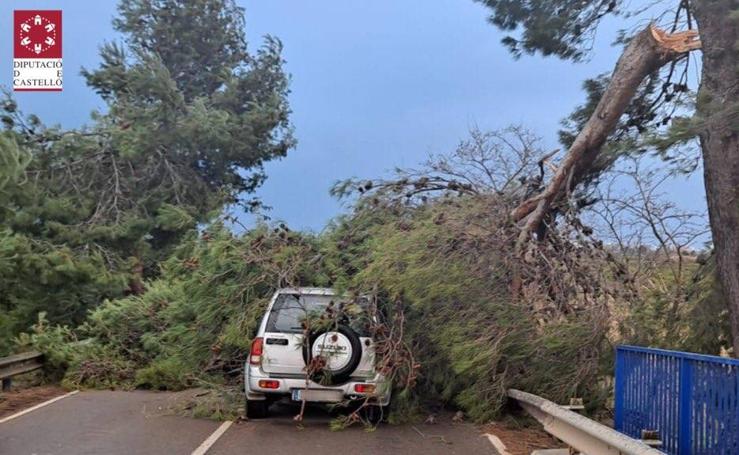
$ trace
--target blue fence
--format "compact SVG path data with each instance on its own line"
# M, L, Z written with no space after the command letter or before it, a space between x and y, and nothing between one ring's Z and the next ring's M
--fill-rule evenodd
M670 454L739 454L739 360L673 351L627 346L618 346L616 354L615 392L615 429L632 437L641 438L641 430L658 430L663 442L662 450Z

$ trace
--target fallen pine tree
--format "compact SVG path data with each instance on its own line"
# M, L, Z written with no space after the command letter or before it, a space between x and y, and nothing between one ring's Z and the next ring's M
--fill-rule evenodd
M20 342L46 352L66 384L76 387L138 387L173 390L201 386L238 387L251 338L272 291L281 286L332 285L351 294L371 294L377 299L384 340L377 364L395 382L394 416L407 419L421 411L452 405L479 422L500 415L507 387L518 387L562 401L572 396L603 397L599 378L608 374L610 305L627 295L622 284L614 279L609 254L573 217L522 256L514 249L519 229L507 216L525 185L505 174L488 186L478 183L426 192L423 184L446 176L427 168L429 175L401 174L393 181L360 184L364 188L351 213L340 218L321 236L305 235L282 226L261 226L237 236L219 224L192 234L162 266L161 278L147 283L145 293L107 302L92 312L80 328L68 329L40 324L33 333L22 336ZM448 170L462 172L470 150L464 145L450 158L457 161ZM501 149L495 135L483 139L492 152L486 161L514 151ZM538 155L531 155L513 169L537 167ZM522 130L498 132L498 139ZM345 191L358 186L348 182ZM510 290L519 285L519 296ZM500 184L507 188L489 189Z

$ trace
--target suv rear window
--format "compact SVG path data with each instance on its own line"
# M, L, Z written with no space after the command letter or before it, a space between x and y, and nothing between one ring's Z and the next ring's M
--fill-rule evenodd
M281 294L276 299L269 316L266 329L268 332L303 333L302 321L311 316L320 316L332 300L337 306L340 301L336 296L285 294ZM363 337L369 336L369 316L366 310L367 302L363 299L358 304L364 309L357 315L347 316L349 326Z

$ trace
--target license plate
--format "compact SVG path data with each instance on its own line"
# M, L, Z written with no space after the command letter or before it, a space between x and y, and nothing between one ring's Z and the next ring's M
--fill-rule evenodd
M292 400L295 401L322 402L339 402L343 400L343 392L339 390L326 390L304 389L292 389Z

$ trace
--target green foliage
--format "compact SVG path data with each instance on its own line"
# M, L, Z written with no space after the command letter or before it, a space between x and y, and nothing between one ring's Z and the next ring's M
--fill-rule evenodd
M677 116L675 113L692 108L692 95L686 85L680 82L676 83L662 80L664 76L658 72L649 77L640 87L626 109L621 119L609 136L607 141L598 155L594 164L589 167L589 173L582 180L585 185L591 185L597 182L600 176L612 169L617 160L626 156L637 157L650 153L657 156L669 164L674 172L687 173L693 172L697 168L700 158L696 141L698 120ZM583 89L586 95L586 101L561 122L563 127L559 132L559 140L564 147L569 148L594 111L610 81L608 75L602 74L595 78L584 80Z
M74 336L71 330L65 326L55 325L51 327L46 319L45 313L40 312L36 323L32 328L31 332L21 333L16 341L17 346L23 351L30 350L34 350L44 354L44 369L46 374L53 379L59 379L64 374L70 363L75 356L77 347Z
M231 0L122 0L119 6L120 17L114 20L114 27L124 35L129 50L113 42L100 49L103 63L97 71L82 71L89 85L107 100L110 108L105 121L113 127L114 139L123 156L165 156L176 169L181 165L195 174L208 193L224 192L229 202L234 201L240 192L252 192L265 177L261 169L263 161L283 156L295 144L288 118L290 111L287 100L289 78L282 72L281 43L270 36L254 56L247 52L244 30L243 10ZM197 207L203 195L194 191L187 204ZM199 213L201 218L212 206ZM193 185L190 180L181 185Z
M169 204L163 204L156 217L156 222L157 228L166 231L173 231L175 232L185 230L193 226L195 221L191 215L183 208Z
M89 313L85 323L73 334L83 340L72 353L65 379L68 384L95 387L139 387L174 390L193 387L238 388L253 333L275 288L288 286L332 286L353 295L374 295L381 320L376 329L377 368L394 381L394 420L413 418L424 408L448 405L463 409L473 419L482 421L499 415L508 387L522 388L560 401L573 396L601 396L597 380L608 371L604 362L611 301L622 299L618 283L613 280L606 251L584 233L577 221L564 216L543 242L532 244L527 252L513 251L518 230L507 218L523 187L509 183L522 173L536 172L537 152L529 147L528 135L520 136L525 152L493 144L482 157L464 142L452 157L440 157L429 165L441 186L430 191L423 176L399 173L397 182L364 182L353 212L336 219L320 236L292 232L282 224L272 227L262 225L237 236L216 222L187 232L165 260L158 262L160 274L147 280L141 293L110 299ZM465 187L446 177L472 162L490 163L511 156L511 169L498 169L493 176L470 179ZM195 218L179 205L162 205L153 221L161 232L183 229ZM503 136L478 135L484 143ZM351 191L352 184L336 191Z
M222 383L224 379L238 380L255 330L269 299L276 288L289 285L315 285L327 283L327 279L314 264L318 249L317 239L278 229L274 231L262 226L237 238L219 223L200 234L193 232L163 265L162 276L148 284L145 293L107 301L90 313L85 323L77 332L89 342L89 348L78 351L66 376L67 383L91 387L141 387L157 389L177 390L203 384Z
M12 135L6 134L0 134L0 210L6 210L6 201L3 199L10 186L19 184L23 177L23 173L30 159L29 155L19 148ZM5 109L15 110L15 103L6 104Z
M237 237L218 223L200 233L193 231L162 265L162 276L148 283L144 294L110 300L93 311L75 334L86 341L79 343L65 328L62 334L68 338L66 384L90 387L139 387L173 390L201 386L221 388L238 384L252 337L271 294L280 286L337 286L349 291L375 294L387 326L404 334L400 341L410 346L410 359L394 353L391 360L399 365L408 362L407 371L396 375L393 420L412 418L424 407L446 404L463 409L472 418L480 421L499 416L506 388L518 387L559 400L593 391L601 373L607 315L603 300L611 291L595 298L594 286L601 286L604 266L596 251L579 249L582 259L576 264L567 263L554 251L540 250L545 259L516 265L511 243L491 233L514 229L501 217L488 216L498 210L508 210L494 197L442 199L415 208L392 204L376 206L360 201L354 214L338 220L321 238L291 232L285 227L260 226ZM517 300L511 292L511 267L520 267L523 273L523 297Z
M599 356L605 340L603 303L593 302L591 308L559 313L554 307L571 304L577 298L575 294L553 298L530 286L523 300L517 300L510 291L512 244L498 243L493 233L512 228L489 213L495 213L497 203L483 199L457 202L442 202L410 212L398 218L387 212L385 222L371 225L363 236L353 231L354 237L363 238L366 251L356 259L363 262L352 281L354 286L366 289L379 288L387 302L402 302L405 313L406 336L421 367L418 389L395 394L395 404L401 411L411 415L416 403L448 402L463 409L475 420L483 421L499 415L507 387L518 387L559 400L584 392L593 387L600 370ZM360 223L366 223L365 214L359 213Z
M158 53L179 87L183 87L187 94L186 98L190 99L204 93L212 93L226 83L232 71L249 59L244 33L244 10L228 0L127 0L119 3L119 17L113 20L114 28L125 35L129 44L137 50Z
M126 275L109 271L109 266L102 252L94 247L84 251L75 251L68 247L54 245L36 240L32 236L13 232L6 228L0 228L0 288L4 290L0 297L0 355L7 354L12 345L9 340L20 332L28 329L41 311L52 324L77 324L83 321L88 309L95 307L103 297L121 295L127 284Z
M508 35L502 41L515 56L540 52L545 56L552 55L567 59L580 60L585 56L594 37L595 31L601 20L608 15L617 15L622 13L620 0L602 0L592 1L570 0L476 0L492 10L489 21L504 31L515 32L516 36Z
M502 40L514 56L539 53L577 61L589 57L598 27L605 18L620 16L634 23L623 23L614 44L627 45L638 29L648 22L657 22L666 30L674 31L694 27L696 5L686 1L674 1L669 15L654 10L655 5L646 6L617 0L580 1L576 0L476 0L491 10L489 21L504 32L511 33ZM642 83L630 101L622 117L600 150L589 152L595 159L585 167L587 174L575 176L581 194L586 193L619 158L628 155L634 156L652 152L666 161L675 172L688 173L695 171L701 161L696 139L708 116L704 111L690 119L691 114L696 111L689 73L691 55L688 53L653 72ZM611 79L606 74L584 80L583 87L587 100L563 121L563 128L559 133L560 141L566 148L570 147L594 111ZM709 103L705 95L697 107L713 105L706 110L717 110L717 103ZM725 111L729 113L737 110L730 107ZM667 18L673 22L666 25Z
M243 11L230 0L121 0L115 25L125 42L105 44L101 49L101 64L96 70L82 70L89 86L107 101L106 113L94 113L92 125L69 131L45 127L36 116L24 116L9 95L0 105L4 130L0 135L0 289L0 355L11 347L7 341L33 324L39 311L45 311L50 322L75 326L82 322L87 312L106 300L143 292L145 280L159 275L160 265L198 224L212 222L228 204L241 203L264 179L263 162L284 156L294 144L287 100L289 79L282 69L281 43L270 36L253 55L246 50Z
M731 346L731 335L728 312L724 296L716 275L716 263L713 255L702 254L696 259L689 256L686 266L685 275L690 278L687 284L678 283L668 269L669 264L663 264L647 277L643 279L640 285L641 297L636 304L628 308L627 315L621 323L621 331L624 343L717 355L725 354Z
M127 384L133 373L131 361L122 357L115 352L89 339L78 340L76 334L66 326L50 325L42 311L30 332L21 333L16 340L16 347L21 351L34 350L44 353L44 371L47 379L54 381L61 381L64 386L71 388L77 388L83 386L102 388L110 388Z
M153 389L170 390L179 390L184 389L193 384L193 372L190 365L184 364L180 357L172 357L154 361L151 365L137 370L135 377L135 386Z
M681 350L719 355L724 353L732 347L732 340L728 309L726 303L726 297L717 276L715 258L713 254L700 263L694 273L692 281L688 289L688 306L686 318L682 323L688 328L687 335L680 346Z

